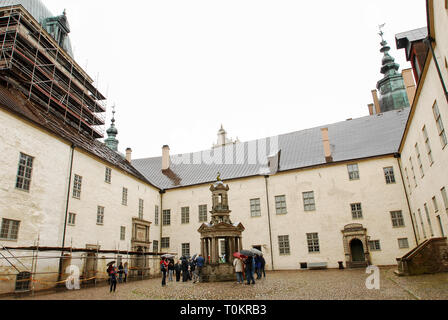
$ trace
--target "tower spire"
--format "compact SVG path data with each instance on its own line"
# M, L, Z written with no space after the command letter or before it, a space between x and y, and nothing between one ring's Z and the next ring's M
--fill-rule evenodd
M115 104L112 108L112 115L111 124L110 128L106 131L108 136L108 137L105 141L106 146L112 150L117 152L118 150L118 146L119 142L116 138L118 131L115 125L115 112L116 114L115 108Z
M394 58L389 53L391 49L384 37L384 33L383 28L385 27L385 23L379 26L379 34L382 40L380 44L381 46L380 52L383 53L381 72L384 76L377 84L377 88L380 93L380 106L381 112L385 112L409 107L410 105L406 89L402 75L398 72L400 65L396 63Z

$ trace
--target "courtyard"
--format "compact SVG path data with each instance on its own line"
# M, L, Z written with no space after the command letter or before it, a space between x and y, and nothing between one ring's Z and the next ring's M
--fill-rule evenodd
M366 281L369 276L364 269L360 269L300 271L284 271L268 272L265 279L258 280L255 285L240 285L235 282L217 283L168 282L166 287L161 287L161 277L148 280L118 284L116 293L109 293L108 286L101 286L73 291L63 291L51 293L41 293L20 298L10 297L5 299L40 300L444 300L448 299L448 273L407 277L399 277L394 274L395 267L380 268L380 290L374 289L370 290L366 288Z

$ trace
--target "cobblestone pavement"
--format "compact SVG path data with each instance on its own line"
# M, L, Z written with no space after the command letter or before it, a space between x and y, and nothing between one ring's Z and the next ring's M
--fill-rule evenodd
M254 285L240 285L235 282L221 283L204 283L194 284L190 282L167 282L167 287L161 287L161 279L157 278L149 280L124 284L117 284L117 293L109 293L109 287L88 288L75 291L66 291L23 298L24 299L47 300L155 300L387 300L448 299L448 273L432 275L426 275L410 277L397 277L393 272L395 268L381 268L380 290L367 290L365 282L369 276L364 269L348 270L285 271L273 272L268 272L266 279L260 280Z

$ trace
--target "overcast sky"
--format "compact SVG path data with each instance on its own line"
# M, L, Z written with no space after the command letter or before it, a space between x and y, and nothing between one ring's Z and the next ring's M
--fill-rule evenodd
M396 49L394 37L397 33L426 26L425 0L342 0L301 1L297 0L158 0L42 0L55 15L66 9L71 29L70 35L76 60L94 80L98 78L99 89L108 96L107 128L110 122L112 104L116 104L119 148L122 153L128 146L134 150L133 159L160 156L162 145L169 144L172 154L192 152L208 149L216 142L218 129L222 123L230 136L245 141L282 134L368 115L367 105L372 102L371 91L382 77L380 73L381 59L378 25L386 22L385 37L393 49L391 53L402 68L410 67L404 57L404 51Z

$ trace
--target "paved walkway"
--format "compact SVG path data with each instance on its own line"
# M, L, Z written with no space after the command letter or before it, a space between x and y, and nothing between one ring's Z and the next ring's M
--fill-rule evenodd
M118 284L116 293L109 293L109 287L100 287L84 289L76 291L66 291L24 298L24 299L51 300L172 300L400 300L431 299L444 300L448 299L448 273L432 275L426 275L410 277L396 277L393 272L395 268L381 268L380 290L368 290L365 283L370 274L365 274L365 269L347 270L290 271L272 272L267 273L267 278L259 281L254 285L240 285L232 282L226 283L206 283L194 284L190 282L183 283L169 282L166 287L161 288L161 279L154 279L124 284Z

